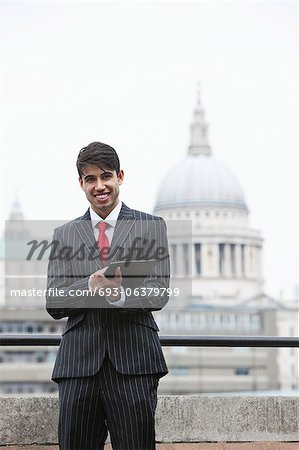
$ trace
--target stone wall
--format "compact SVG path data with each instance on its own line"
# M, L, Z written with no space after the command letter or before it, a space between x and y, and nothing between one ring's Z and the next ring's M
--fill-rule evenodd
M156 442L229 442L252 441L299 441L299 399L295 397L259 397L200 395L179 396L169 395L160 396L158 402L156 420ZM57 443L58 399L54 396L39 396L31 397L24 396L20 397L0 397L0 445L35 444L44 444Z

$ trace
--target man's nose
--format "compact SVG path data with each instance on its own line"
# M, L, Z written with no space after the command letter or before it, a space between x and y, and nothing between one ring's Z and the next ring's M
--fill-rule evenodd
M97 178L96 183L96 184L95 188L99 191L100 191L104 190L106 186L105 185L104 181L102 180L100 179L102 178Z

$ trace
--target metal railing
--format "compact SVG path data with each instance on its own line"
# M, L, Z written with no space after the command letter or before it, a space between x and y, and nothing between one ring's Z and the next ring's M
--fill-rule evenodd
M159 336L160 340L162 346L177 346L200 347L276 347L299 348L299 337L256 336L183 336L171 335L169 336ZM61 335L37 334L0 334L0 346L59 346L61 339Z

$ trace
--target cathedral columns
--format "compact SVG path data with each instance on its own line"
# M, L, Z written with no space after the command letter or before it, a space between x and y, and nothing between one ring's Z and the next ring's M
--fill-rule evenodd
M249 244L245 245L244 250L245 274L244 274L246 278L250 278L252 277L253 267L253 258L252 249L251 245L247 245Z
M171 268L172 276L176 276L177 274L177 246L174 244L170 244L169 247L169 251L171 264Z
M231 251L231 245L226 243L224 246L224 276L229 277L233 276L232 275L232 261L231 256L232 258Z
M192 277L194 277L198 275L197 273L196 260L195 244L190 244L189 246L189 250L191 257L191 271Z
M257 246L256 249L257 256L256 265L256 274L258 279L262 278L262 267L261 250L262 250L260 246Z
M236 278L241 278L242 276L242 259L241 250L241 246L240 244L236 244L235 251L235 274Z
M176 257L177 255L176 261L177 275L181 276L185 275L184 258L184 254L183 243L182 245L181 243L176 245Z

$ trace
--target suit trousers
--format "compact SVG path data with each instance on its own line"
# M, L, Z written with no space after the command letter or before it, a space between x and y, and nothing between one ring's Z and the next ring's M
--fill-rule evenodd
M63 378L59 380L59 403L60 407L59 418L59 438L60 450L102 450L109 432L113 450L150 450L155 449L155 411L157 403L157 391L160 374L134 375L123 375L116 371L107 354L99 372L93 376L77 378Z

